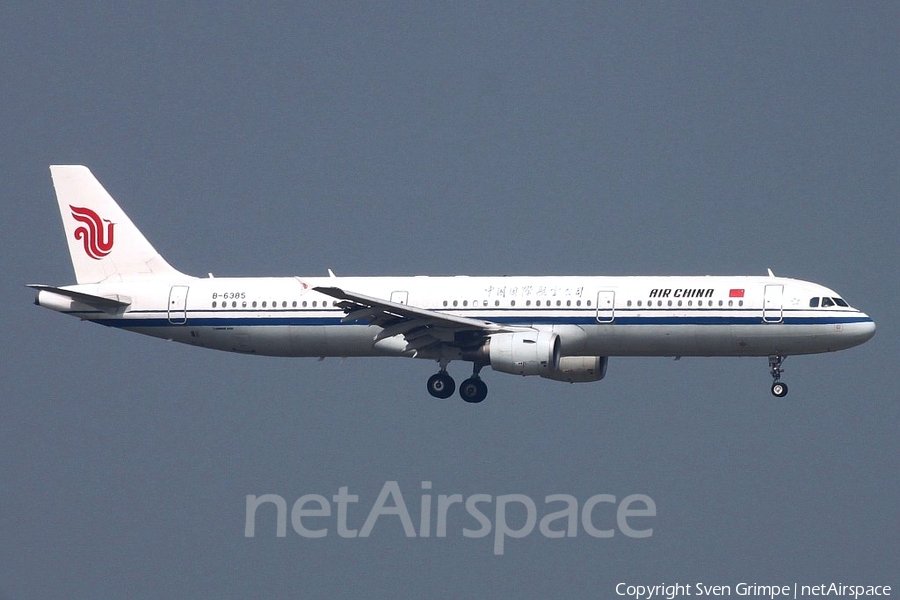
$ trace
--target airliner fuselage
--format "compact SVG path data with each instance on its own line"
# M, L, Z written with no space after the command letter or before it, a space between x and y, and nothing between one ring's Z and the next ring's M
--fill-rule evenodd
M375 340L380 330L361 320L348 322L339 300L315 288L342 288L412 307L522 328L544 328L561 334L561 356L757 356L807 354L846 349L867 340L874 328L871 318L845 304L836 292L811 282L775 277L423 277L303 278L191 278L165 283L157 281L68 286L98 296L124 295L132 299L130 306L111 314L48 291L39 292L39 303L96 323L207 348L272 356L308 357L331 356L414 356L438 360L442 352L411 350L402 334Z
M596 381L604 377L609 356L769 356L774 395L783 396L788 389L780 380L782 360L789 355L837 351L861 344L875 333L874 321L828 288L800 280L769 276L563 277L374 277L194 278L176 271L157 254L86 168L51 167L79 284L60 287L34 285L37 304L97 323L206 348L250 354L299 357L404 356L438 361L440 371L429 379L428 391L439 398L451 395L456 385L445 369L452 360L473 362L474 374L459 387L465 400L479 403L487 394L478 372L486 365L497 371L573 382Z

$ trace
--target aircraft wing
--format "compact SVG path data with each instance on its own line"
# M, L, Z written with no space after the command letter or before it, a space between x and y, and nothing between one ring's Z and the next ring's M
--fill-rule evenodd
M460 347L475 344L494 333L520 331L528 328L516 327L509 327L493 322L469 318L411 306L368 296L334 287L315 287L314 290L342 301L336 304L346 312L343 322L361 321L384 328L375 337L376 341L401 334L407 340L407 349L418 352L436 344L445 343Z

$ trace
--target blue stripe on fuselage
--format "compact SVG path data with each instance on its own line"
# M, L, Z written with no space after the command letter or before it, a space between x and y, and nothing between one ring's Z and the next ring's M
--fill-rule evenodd
M872 318L850 315L844 316L786 316L778 323L764 323L758 311L753 316L709 316L697 315L675 316L633 316L616 314L615 321L599 323L593 310L589 316L550 315L481 317L491 322L508 325L519 325L523 326L568 324L575 325L678 325L682 326L699 325L823 325L871 322ZM263 317L234 315L210 317L197 317L188 315L187 323L174 324L169 321L164 312L152 311L155 316L123 318L94 318L94 314L74 313L97 324L121 328L187 326L196 327L310 326L365 325L365 322L343 322L343 314L334 316L303 316L295 314L280 316L267 316Z

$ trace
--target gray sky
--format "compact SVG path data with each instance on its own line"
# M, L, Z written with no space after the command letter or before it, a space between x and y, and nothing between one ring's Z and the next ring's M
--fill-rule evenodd
M11 2L0 7L3 196L4 348L0 399L0 598L398 596L612 597L617 583L900 584L898 521L897 273L900 10L892 3L790 5L682 4L441 4L321 5L52 3ZM864 346L837 354L791 358L785 363L790 396L774 400L765 359L611 359L606 381L573 385L485 372L491 396L480 406L432 399L423 389L433 363L386 359L316 360L267 359L204 351L83 323L33 306L25 283L69 284L73 278L47 166L62 163L87 164L171 264L195 275L313 275L502 274L763 274L766 270L831 286L877 321L878 334ZM384 516L367 539L324 538L275 537L273 513L260 513L256 538L244 538L245 495L279 494L290 503L308 492L331 498L344 485L361 500L348 519L359 529L385 481L398 481L416 524L422 480L437 494L526 494L544 515L546 495L647 494L658 506L650 539L545 538L537 532L506 543L504 556L492 554L493 538L467 539L460 530L478 523L458 512L446 538L406 538L398 518ZM468 367L454 362L450 371L461 381Z

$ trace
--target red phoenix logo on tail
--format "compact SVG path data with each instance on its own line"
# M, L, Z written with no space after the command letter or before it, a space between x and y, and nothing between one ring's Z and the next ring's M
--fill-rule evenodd
M83 241L85 253L90 257L98 260L108 255L112 249L114 242L114 224L105 219L101 219L93 210L82 207L75 207L70 205L71 212L74 219L84 224L76 229L74 233L74 239ZM107 223L106 229L103 228L103 222Z

